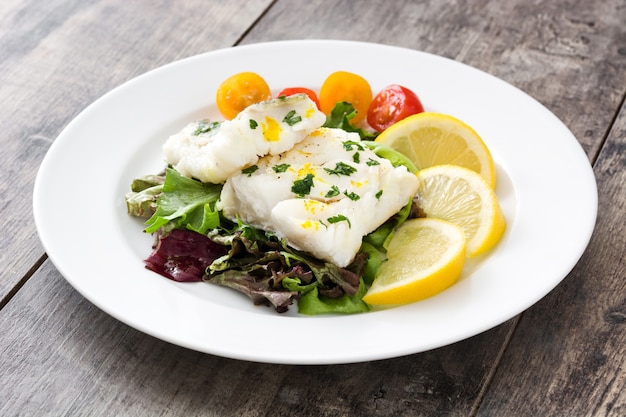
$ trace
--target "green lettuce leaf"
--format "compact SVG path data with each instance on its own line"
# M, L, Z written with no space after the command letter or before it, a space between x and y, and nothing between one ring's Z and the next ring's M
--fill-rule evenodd
M162 191L163 185L155 185L136 192L135 191L127 193L125 196L128 214L132 216L148 219L154 214L157 208L157 201Z
M345 294L338 298L333 298L325 297L319 293L318 286L314 287L309 291L303 294L298 302L298 312L305 315L336 314L350 314L367 312L371 308L361 299L367 291L367 287L361 279L357 293L353 295Z
M141 217L147 219L153 215L157 207L157 200L161 193L165 179L165 173L161 174L155 174L145 175L134 179L131 185L131 191L125 195L128 214L132 216Z
M212 228L216 227L215 223L218 218L218 214L215 210L215 203L219 198L222 186L218 184L207 184L181 175L175 170L168 167L162 191L157 201L157 210L146 222L147 227L145 231L152 234L172 221L176 228L188 228L203 233Z
M306 295L304 314L347 313L367 311L367 305L361 301L363 294L363 282L360 278L366 266L366 254L359 254L351 265L346 268L342 268L332 263L317 259L306 253L296 250L270 232L265 232L239 221L231 230L221 228L210 231L209 236L213 241L230 247L227 254L215 260L206 270L205 281L235 289L245 294L253 300L255 304L270 304L279 312L285 312L291 303L298 300L298 311L301 310L300 300Z
M364 144L369 148L378 156L385 159L389 160L394 167L403 166L407 168L409 172L413 173L417 173L418 169L410 159L403 154L386 145L384 145L378 142L370 141L365 141Z
M338 102L331 111L322 127L343 129L348 132L354 132L358 133L362 140L374 140L378 134L377 132L372 132L353 126L350 122L356 115L356 111L352 104L348 102Z
M385 256L384 252L380 249L371 244L364 241L362 244L360 251L365 253L368 255L367 260L363 274L362 278L367 285L371 285L373 283L377 270L384 260Z
M364 237L363 241L371 245L381 251L385 252L385 245L390 236L395 229L408 219L411 214L411 211L413 203L412 197L405 206L397 213L371 233Z

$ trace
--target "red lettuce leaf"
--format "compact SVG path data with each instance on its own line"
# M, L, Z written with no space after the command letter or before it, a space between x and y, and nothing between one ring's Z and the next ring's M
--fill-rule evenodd
M178 282L188 282L201 281L207 267L216 259L227 253L227 247L214 242L206 236L189 230L175 229L167 234L158 236L157 243L151 255L144 261L147 268L161 275Z

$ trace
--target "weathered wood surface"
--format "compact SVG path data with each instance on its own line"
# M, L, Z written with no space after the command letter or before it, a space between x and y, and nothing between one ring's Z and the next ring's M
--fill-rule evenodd
M512 416L621 416L626 414L626 207L626 110L623 103L626 92L626 7L621 0L532 2L460 1L247 1L125 2L117 0L1 1L0 5L0 120L3 126L0 180L1 212L5 231L0 242L0 308L0 415L17 415L326 416L360 415L385 416L451 415ZM94 307L70 287L46 258L32 223L32 187L38 165L55 137L84 107L115 86L146 71L176 59L235 44L301 38L351 39L403 46L446 56L484 70L526 91L549 108L574 132L595 168L600 198L597 228L586 253L568 277L544 299L519 316L483 334L443 348L401 358L358 364L326 366L269 365L226 359L198 353L160 341L124 325Z
M272 1L267 0L219 2L187 1L183 3L139 1L30 0L0 3L0 118L3 128L2 136L0 194L2 201L3 237L0 241L0 263L4 266L0 272L0 301L12 292L43 254L32 219L32 190L37 169L51 142L78 113L109 90L147 71L175 60L199 53L234 45Z
M626 416L626 202L626 109L622 108L594 167L599 189L599 209L596 230L588 249L570 275L550 294L525 313L517 328L479 413L482 416L520 415L552 415L575 416Z

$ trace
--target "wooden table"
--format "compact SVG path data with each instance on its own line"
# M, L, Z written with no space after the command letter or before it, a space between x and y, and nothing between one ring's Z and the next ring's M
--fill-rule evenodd
M0 246L0 415L251 416L433 416L626 416L626 144L626 6L622 0L586 1L394 1L252 0L207 1L29 0L0 2L0 119L2 123L0 190L3 231ZM586 252L561 284L527 311L487 332L445 347L400 358L353 364L321 366L271 365L228 359L188 350L146 335L104 314L74 290L48 260L38 238L32 216L32 190L38 166L57 135L84 108L111 89L132 78L171 61L220 48L273 40L314 38L356 40L396 45L438 54L484 70L524 90L556 114L572 130L592 163L599 187L599 209L596 229Z

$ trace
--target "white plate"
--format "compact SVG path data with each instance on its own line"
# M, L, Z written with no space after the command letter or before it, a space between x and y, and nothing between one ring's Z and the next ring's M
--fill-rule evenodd
M101 309L130 326L161 339L199 351L234 358L272 363L313 364L346 363L395 357L436 348L475 335L512 318L546 295L570 272L586 248L594 228L597 206L597 188L589 161L571 132L548 110L526 94L493 76L449 59L407 49L373 44L336 41L288 41L251 45L214 51L169 64L129 81L99 99L73 120L54 142L40 167L34 189L34 215L40 238L52 262L75 289ZM352 316L301 317L294 313L280 315L266 307L254 306L246 297L229 289L202 283L175 283L145 269L143 261L151 251L152 238L142 233L142 223L126 215L124 197L134 176L156 172L164 166L160 148L165 139L190 121L203 117L220 118L213 101L219 82L238 71L255 71L265 77L275 93L285 87L297 85L318 89L327 75L339 69L363 74L375 91L391 83L401 83L416 91L427 109L457 116L477 130L493 153L498 173L497 192L509 226L497 248L484 258L468 265L459 283L424 302Z

